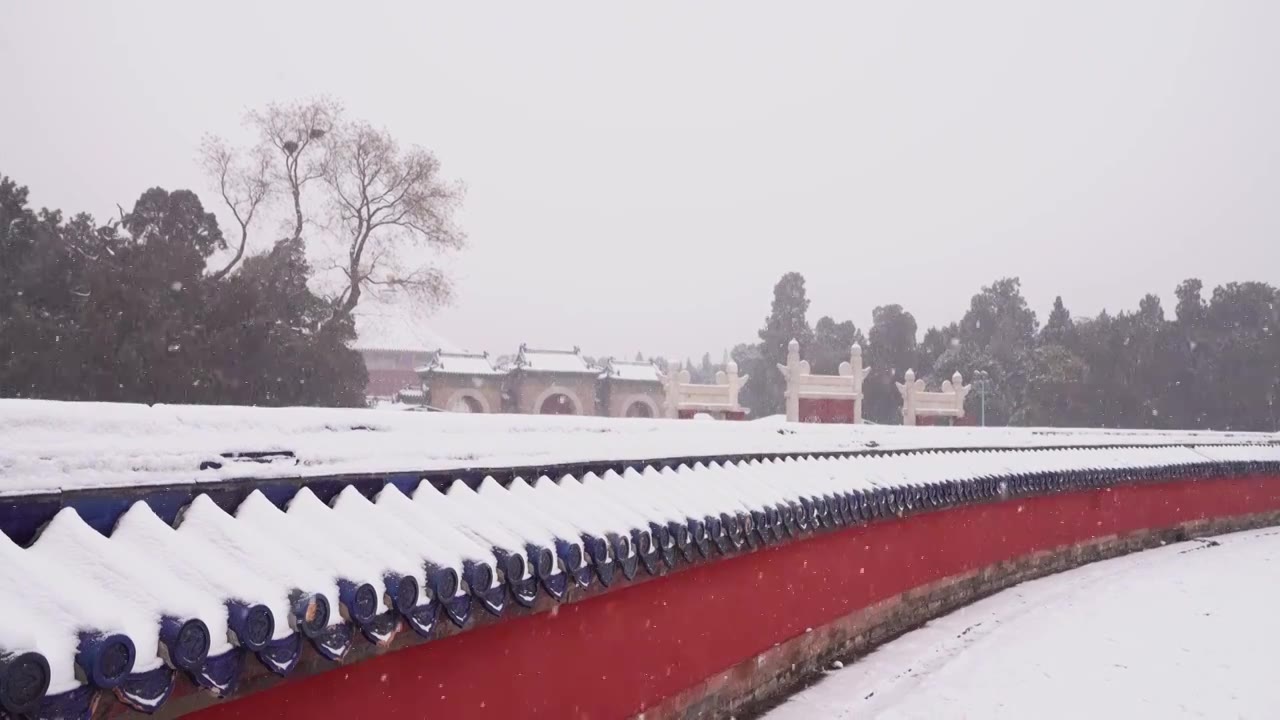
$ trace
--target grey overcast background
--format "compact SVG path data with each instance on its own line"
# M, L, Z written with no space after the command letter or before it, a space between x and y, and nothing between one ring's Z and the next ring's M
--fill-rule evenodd
M269 102L331 93L346 109L438 154L447 175L469 186L461 221L471 246L451 264L459 287L456 303L425 321L457 344L503 352L523 341L542 346L580 345L590 354L700 355L755 338L779 275L795 269L807 277L812 312L868 325L874 305L901 302L924 327L959 318L971 294L997 276L1018 275L1042 322L1056 293L1076 315L1131 307L1148 290L1169 298L1180 279L1276 281L1280 232L1280 1L814 3L682 2L607 3L345 2L0 2L0 171L31 187L33 203L109 217L149 186L190 187L216 206L194 156L205 132L240 137L243 112Z

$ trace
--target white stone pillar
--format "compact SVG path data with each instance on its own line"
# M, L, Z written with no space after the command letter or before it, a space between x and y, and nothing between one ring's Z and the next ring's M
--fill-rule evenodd
M669 419L674 419L678 418L678 410L680 399L680 372L678 366L669 369L668 373L662 376L665 391L664 406L664 416Z
M799 342L794 339L789 342L788 347L787 361L785 365L779 364L777 366L784 376L786 381L785 398L785 407L786 417L789 422L798 422L800 418L800 384L801 380Z
M853 388L855 393L853 423L858 424L862 423L863 407L863 381L871 369L863 368L862 351L860 345L854 344L851 348L851 354L850 367L853 380Z
M903 424L909 426L914 426L916 423L916 398L917 386L914 370L908 369L904 376L904 382L897 384L903 399L903 405L902 409L903 417Z
M726 372L723 383L727 384L728 402L731 408L739 408L738 394L741 387L746 381L745 377L740 378L738 364L734 361L730 360L726 367ZM721 382L720 373L717 373L717 385Z
M954 395L955 408L959 413L959 417L963 419L964 413L965 392L962 377L958 370L952 375L952 388Z

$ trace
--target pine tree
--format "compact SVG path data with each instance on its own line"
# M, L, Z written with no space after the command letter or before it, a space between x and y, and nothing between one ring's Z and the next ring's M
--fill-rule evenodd
M211 401L236 404L353 406L363 404L363 388L367 378L360 355L346 346L355 336L351 324L326 322L330 313L327 303L308 289L310 270L302 240L288 237L278 242L269 252L247 258L228 279L210 318L211 337L209 350L215 370L209 377Z
M1074 345L1076 338L1075 328L1070 313L1065 307L1061 296L1057 296L1046 323L1041 332L1040 340L1041 344L1055 344L1070 348Z
M917 324L915 318L900 305L892 304L873 309L873 322L868 334L867 363L872 369L864 384L864 415L872 421L884 424L901 422L901 397L895 384L903 375L917 356Z
M346 347L355 334L349 322L320 326L332 313L327 303L307 289L310 272L301 238L291 238L263 255L248 258L233 275L218 281L204 275L209 256L224 245L215 217L204 210L195 193L151 188L117 224L99 227L86 214L64 221L59 211L32 212L26 205L26 189L0 176L0 396L126 402L362 405L366 375L360 356Z
M753 417L761 417L771 414L764 396L765 386L763 382L757 382L757 378L764 372L765 365L760 354L760 343L741 343L733 348L730 353L730 359L737 364L740 374L749 375L748 383L742 389L739 395L739 403L750 410Z
M757 405L750 407L755 416L773 415L783 410L785 380L775 366L786 362L788 344L793 340L799 341L802 353L812 344L813 334L805 318L810 303L806 296L804 277L800 273L791 272L782 276L774 288L774 295L770 315L766 318L764 327L759 331L760 342L759 347L760 367L747 369L740 368L740 372L747 372L751 376L749 384L756 384L760 394L750 395Z
M1186 330L1197 328L1204 320L1206 313L1206 305L1202 297L1203 282L1198 279L1189 277L1177 286L1175 293L1178 300L1175 312L1178 323Z
M929 382L940 382L942 378L938 378L937 365L942 356L952 349L958 342L959 331L958 324L954 322L941 328L933 327L928 329L919 343L916 357L913 366L918 377L926 377Z
M969 309L960 321L958 344L945 363L940 361L935 367L935 373L942 375L958 372L967 380L979 369L990 374L989 389L986 395L986 417L988 424L1006 424L1012 421L1023 401L1031 360L1030 353L1036 346L1038 324L1035 313L1029 307L1021 292L1019 278L1000 278L971 297ZM970 403L975 402L974 394L970 394Z
M824 316L818 320L814 327L812 346L807 354L812 373L828 375L836 374L841 363L850 360L852 345L865 345L865 338L852 321L835 322L830 316Z

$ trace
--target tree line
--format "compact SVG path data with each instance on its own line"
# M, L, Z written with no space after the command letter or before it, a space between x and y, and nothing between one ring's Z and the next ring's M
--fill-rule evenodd
M752 376L740 399L757 417L782 412L785 381L774 365L785 362L787 344L794 337L815 373L834 374L854 343L864 347L864 363L872 369L864 386L864 418L876 423L901 423L901 398L894 383L910 368L932 389L958 371L968 384L984 372L984 393L976 389L967 396L967 412L976 415L984 394L986 423L1000 425L1213 429L1276 431L1280 426L1276 401L1280 391L1280 338L1275 331L1277 316L1277 288L1262 282L1231 282L1216 287L1206 300L1202 281L1192 278L1177 285L1174 315L1168 318L1158 295L1145 294L1134 311L1102 312L1091 318L1073 318L1060 295L1042 326L1022 295L1019 278L1002 278L976 292L959 321L928 329L921 336L915 317L900 304L883 305L873 309L871 326L865 333L852 322L823 317L810 327L804 277L790 272L776 284L770 312L758 334L758 342L738 344L730 353L742 371Z
M449 280L433 262L436 252L462 248L465 237L451 221L463 189L442 179L436 158L419 147L402 148L388 132L348 118L334 102L323 100L265 107L246 118L258 140L244 148L210 137L200 150L219 204L233 223L226 233L195 191L151 188L109 222L30 206L27 188L0 172L0 397L139 402L354 406L364 404L365 369L359 354L351 350L356 309L368 298L407 297L421 310L449 298ZM985 396L987 424L1276 430L1280 364L1275 287L1262 282L1234 282L1215 287L1206 299L1202 282L1191 278L1178 285L1172 318L1154 293L1142 297L1135 310L1075 319L1059 296L1043 325L1024 300L1018 278L1000 278L974 295L959 321L920 332L915 319L901 304L876 306L867 330L825 315L810 326L804 277L790 272L775 285L771 310L755 341L736 345L729 355L751 379L740 397L756 417L782 412L784 379L777 370L793 337L816 373L834 374L854 343L865 347L864 416L875 423L900 423L900 397L894 384L909 367L932 387L959 371L969 383L982 372L983 392L969 393L970 413ZM685 362L695 382L710 382L727 361ZM268 230L272 210L282 222Z
M436 158L422 148L402 148L386 131L346 118L335 102L324 100L270 106L246 118L258 141L243 149L210 137L200 150L217 198L235 224L229 238L195 191L151 188L111 222L29 206L27 188L0 172L0 397L163 403L363 406L367 375L361 356L347 347L354 338L354 313L365 297L395 294L427 307L448 297L449 282L433 263L432 251L460 248L465 240L451 220L462 189L441 179ZM285 218L276 230L263 230L272 209ZM317 252L327 242L334 252ZM318 272L314 257L325 258Z

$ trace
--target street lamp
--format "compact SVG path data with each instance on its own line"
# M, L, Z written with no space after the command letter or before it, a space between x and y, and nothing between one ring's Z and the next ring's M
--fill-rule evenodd
M988 372L984 370L977 370L974 374L975 383L978 387L980 398L980 424L985 427L985 396L990 377Z

